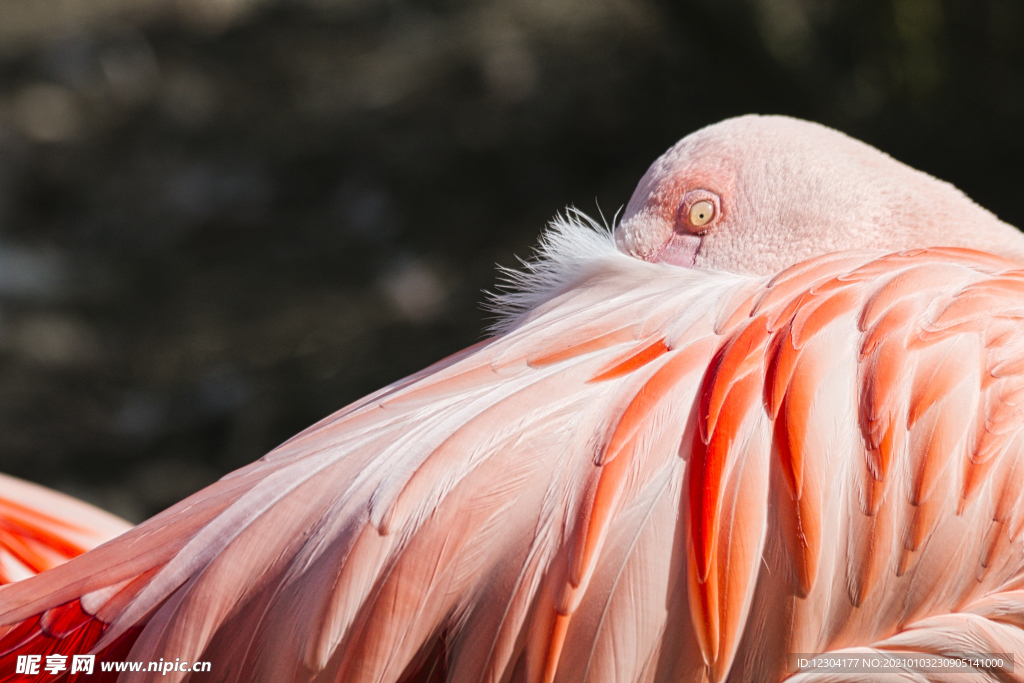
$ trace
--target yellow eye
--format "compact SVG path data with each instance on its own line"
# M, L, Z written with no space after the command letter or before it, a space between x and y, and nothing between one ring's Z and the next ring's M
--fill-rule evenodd
M715 208L713 203L706 200L694 203L690 208L688 217L691 225L698 227L705 225L714 218Z

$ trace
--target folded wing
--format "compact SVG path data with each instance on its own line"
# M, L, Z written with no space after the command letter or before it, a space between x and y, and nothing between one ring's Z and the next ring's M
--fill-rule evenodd
M1021 567L1024 512L1018 502L1024 358L1024 277L1008 262L961 249L910 254L840 253L801 264L769 281L648 264L613 253L595 259L566 287L497 336L331 416L267 455L115 540L44 575L0 590L0 677L18 654L98 652L101 658L209 660L214 681L533 681L777 680L785 675L785 652L813 652L888 642L909 624L960 612L990 594L1006 596ZM187 674L139 672L124 680L182 680ZM970 619L996 619L978 608Z

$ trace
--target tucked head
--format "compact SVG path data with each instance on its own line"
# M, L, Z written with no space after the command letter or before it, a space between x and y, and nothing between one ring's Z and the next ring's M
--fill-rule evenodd
M682 139L651 166L632 196L615 234L619 249L640 259L741 273L770 275L800 261L829 252L854 249L879 249L888 251L937 246L959 246L993 252L1024 264L1024 235L969 199L952 185L910 168L870 146L821 125L781 116L743 116L711 125Z

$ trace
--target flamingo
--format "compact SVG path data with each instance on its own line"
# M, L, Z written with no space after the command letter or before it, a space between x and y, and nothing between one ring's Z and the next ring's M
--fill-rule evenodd
M488 339L342 409L224 479L74 560L0 589L0 676L5 680L60 680L48 674L17 678L17 656L93 652L97 660L211 662L210 672L94 673L127 681L557 682L956 681L965 674L923 671L908 663L870 675L794 667L791 653L956 655L966 653L1024 654L1024 328L1024 236L950 186L825 126L783 117L744 116L712 125L683 139L650 166L612 233L575 212L557 219L531 260L493 304L503 315ZM988 666L968 680L1021 680L1021 673Z

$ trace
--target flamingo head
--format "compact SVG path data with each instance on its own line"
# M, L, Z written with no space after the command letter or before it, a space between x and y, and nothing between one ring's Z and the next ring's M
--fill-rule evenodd
M643 260L740 273L767 275L809 258L836 251L862 249L893 251L936 246L958 246L993 252L1024 264L1024 235L977 204L952 185L903 164L872 147L825 126L787 117L750 115L721 121L685 137L655 162L640 181L614 234L619 250Z

